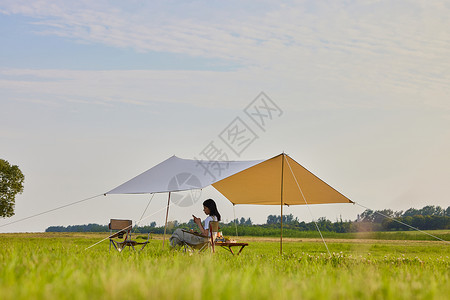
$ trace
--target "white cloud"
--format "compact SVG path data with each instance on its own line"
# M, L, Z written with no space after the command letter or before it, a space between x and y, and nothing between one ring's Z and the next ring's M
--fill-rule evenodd
M157 102L188 103L195 105L206 106L218 105L210 100L214 97L226 97L227 89L231 90L238 79L232 77L236 74L207 72L171 71L83 71L57 70L16 70L0 70L0 87L4 92L4 99L27 98L31 101L44 100L59 103L65 100L71 100L90 99L99 103L108 103L113 104L117 102L138 104L142 105ZM239 105L239 100L225 102L223 106L234 106ZM221 95L215 95L214 90L218 91L222 90Z
M37 30L42 34L61 36L85 43L99 43L115 47L133 48L140 52L154 51L180 53L194 56L225 59L240 64L245 68L254 68L286 78L294 78L298 81L309 81L311 77L326 82L337 82L341 86L367 93L426 95L428 104L447 108L447 101L441 99L449 94L450 68L450 59L448 55L450 30L449 7L436 1L431 6L420 2L405 3L377 2L370 1L347 4L335 1L320 3L305 1L299 4L276 7L259 15L242 14L226 19L219 12L198 6L187 6L191 10L199 9L205 12L205 17L189 18L191 12L187 11L188 17L173 14L165 7L158 7L161 11L153 11L152 7L131 13L107 6L91 7L89 3L73 5L69 2L59 5L43 2L30 6L12 2L2 10L28 15L39 19ZM211 14L220 16L216 22L211 22Z

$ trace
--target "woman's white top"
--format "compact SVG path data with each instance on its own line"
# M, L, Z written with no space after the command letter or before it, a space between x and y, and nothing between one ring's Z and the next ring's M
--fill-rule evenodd
M215 216L208 216L204 221L204 226L203 226L205 230L209 230L209 222L212 221L217 221L217 217Z

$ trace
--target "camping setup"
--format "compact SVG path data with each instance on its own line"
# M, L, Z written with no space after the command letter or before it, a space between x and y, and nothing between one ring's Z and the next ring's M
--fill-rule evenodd
M141 194L168 193L168 202L166 216L166 225L171 192L175 192L196 189L201 189L211 185L229 200L233 205L242 204L265 205L280 205L282 221L283 217L283 206L339 203L354 203L306 169L286 154L283 153L266 160L240 161L212 161L183 159L173 156L121 185L104 194ZM280 252L282 252L282 234L283 226L281 222L280 243Z

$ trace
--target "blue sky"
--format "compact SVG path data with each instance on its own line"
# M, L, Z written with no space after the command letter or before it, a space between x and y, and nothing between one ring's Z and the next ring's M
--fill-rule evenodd
M240 155L229 158L246 160L269 158L284 151L351 199L374 209L390 208L400 210L428 205L449 206L450 134L450 39L450 5L445 1L282 1L193 1L180 3L172 1L95 1L0 1L0 157L20 166L26 176L25 192L17 197L16 217L0 220L0 225L49 209L105 192L174 154L186 158L194 158L238 116L245 119L244 109L262 90L283 110L283 114L257 133L259 138ZM105 224L112 217L139 219L149 196L109 196L97 198L79 205L0 229L0 231L43 231L47 226L92 223ZM340 216L353 220L364 208L341 205L319 205L312 208L314 218L325 216L333 220ZM279 207L236 207L237 216L251 217L257 223L265 222L267 214L279 214ZM231 205L212 188L202 191L202 197L217 198L226 220L234 218ZM149 208L155 214L147 219L162 224L165 195L156 195ZM201 215L201 207L192 207L192 212L174 206L169 218L186 221L192 213ZM304 220L312 219L306 207L291 207L286 210Z

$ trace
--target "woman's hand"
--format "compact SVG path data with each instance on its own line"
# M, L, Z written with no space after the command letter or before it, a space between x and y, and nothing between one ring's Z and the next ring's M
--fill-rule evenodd
M208 235L208 231L204 229L202 223L201 224L201 219L196 217L193 215L192 215L194 219L194 222L197 224L202 235L207 237Z
M201 219L196 217L193 215L192 215L194 219L194 223L198 225L201 224Z

